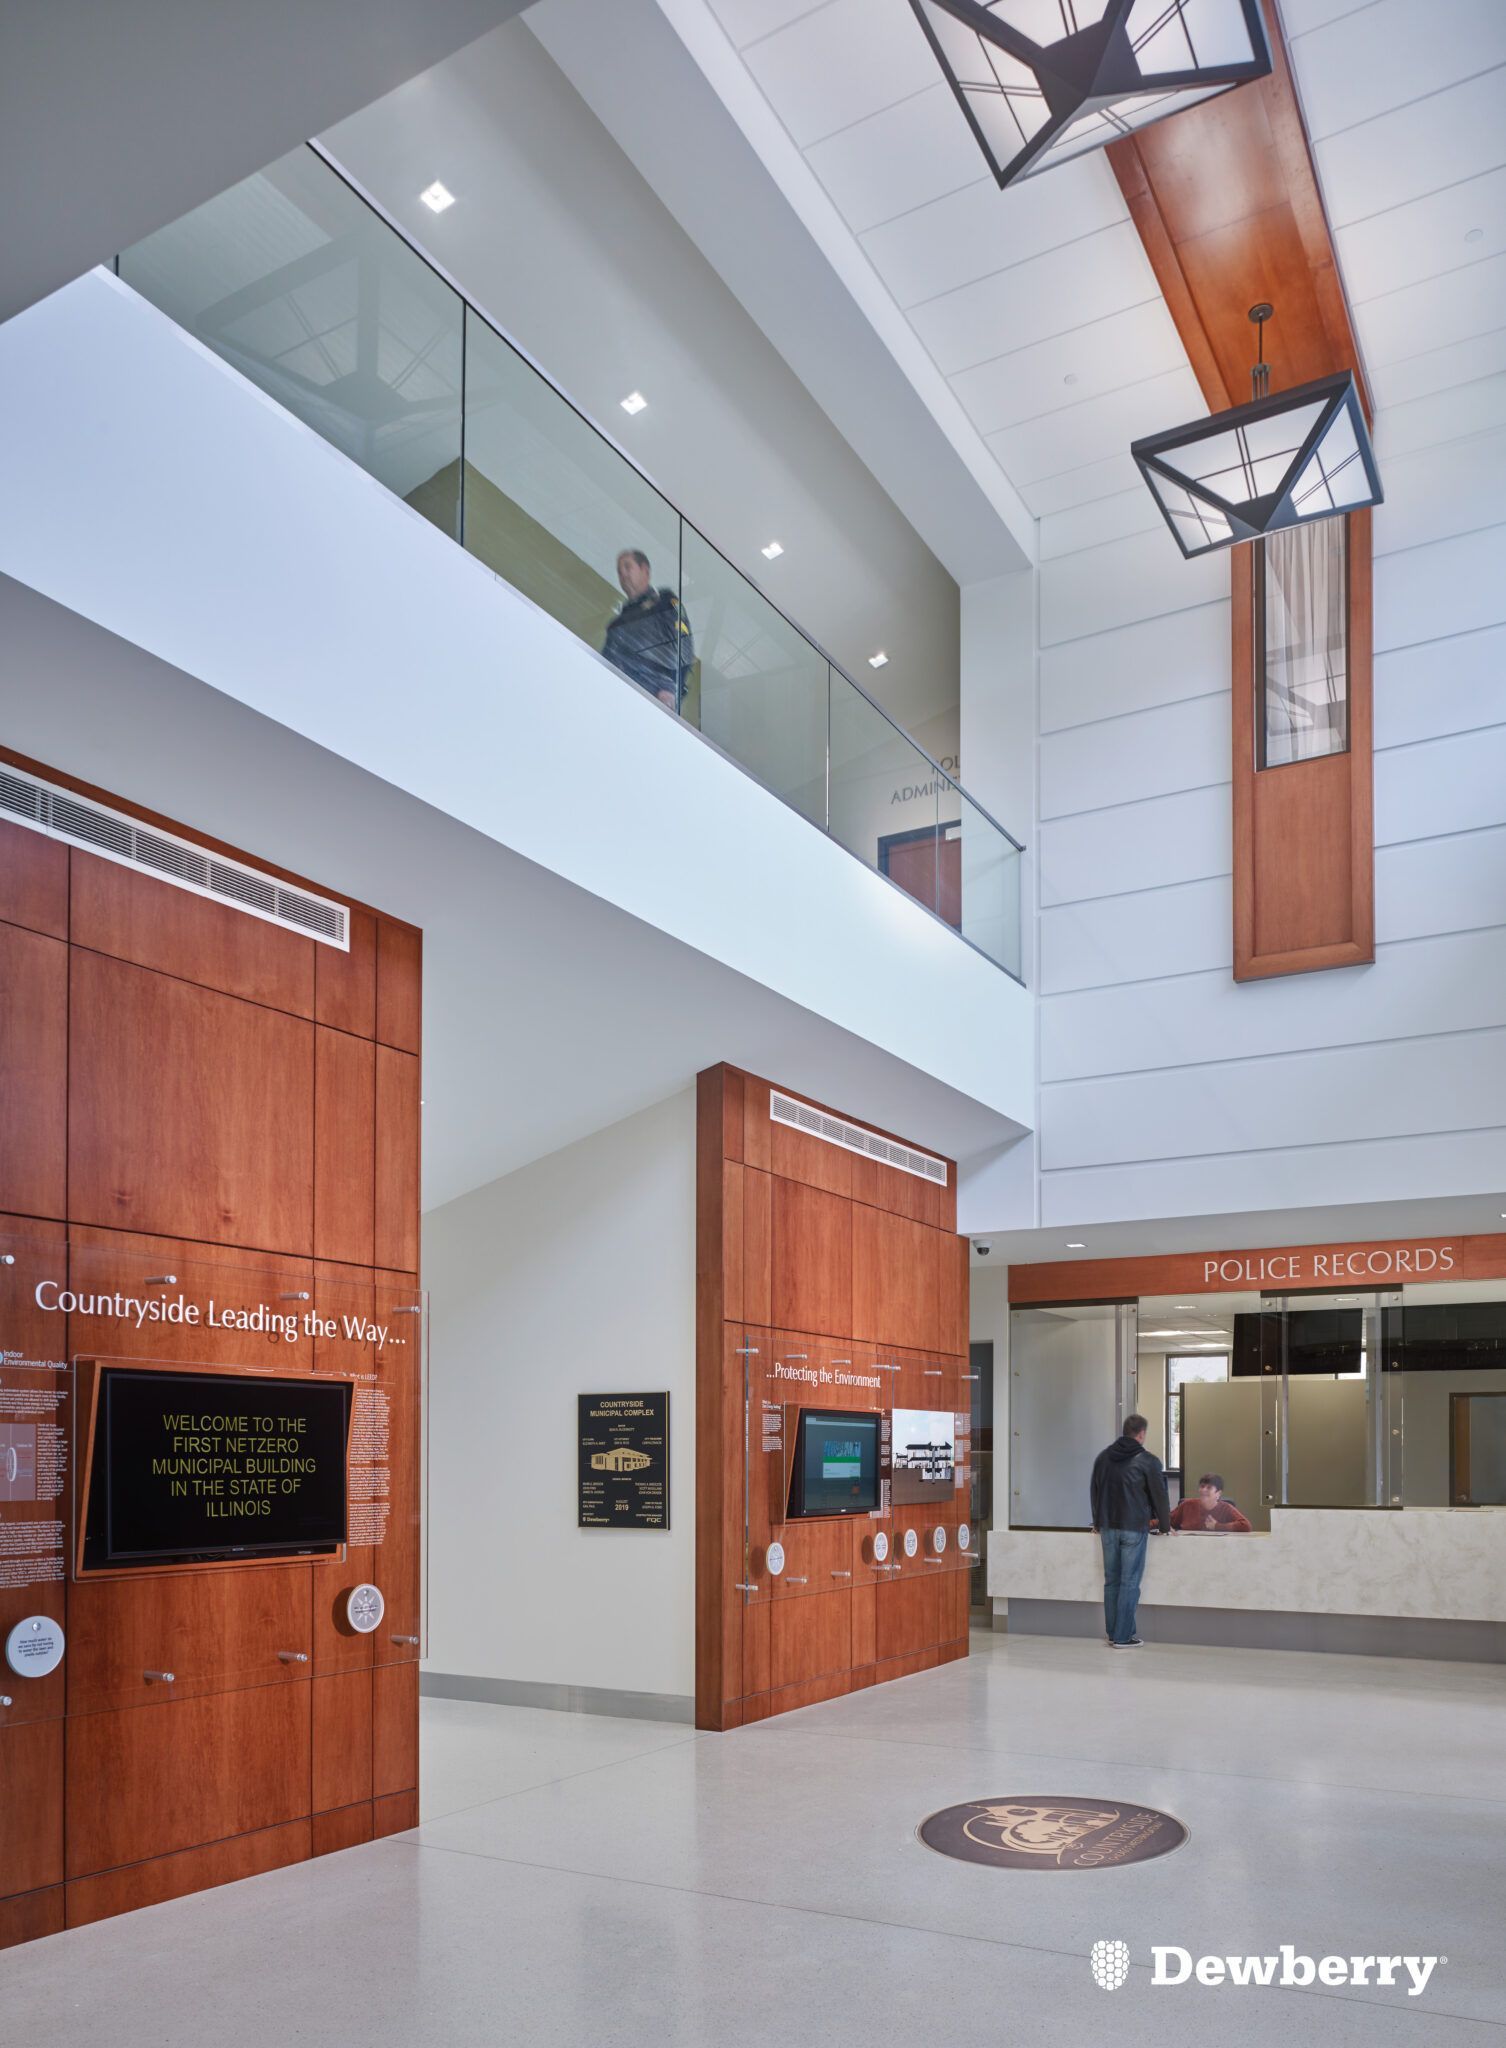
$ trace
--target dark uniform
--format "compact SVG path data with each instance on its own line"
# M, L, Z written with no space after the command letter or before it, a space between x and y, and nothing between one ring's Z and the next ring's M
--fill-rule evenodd
M650 588L638 597L626 600L608 626L602 652L620 671L652 693L668 695L678 711L681 703L687 674L694 661L693 641L678 599L671 590Z

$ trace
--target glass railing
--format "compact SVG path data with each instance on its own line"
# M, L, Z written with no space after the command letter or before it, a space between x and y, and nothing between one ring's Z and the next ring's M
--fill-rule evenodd
M312 147L301 148L122 253L119 276L577 636L775 795L1019 979L1021 848L872 699L711 544L605 436ZM904 831L893 830L895 792L904 791Z

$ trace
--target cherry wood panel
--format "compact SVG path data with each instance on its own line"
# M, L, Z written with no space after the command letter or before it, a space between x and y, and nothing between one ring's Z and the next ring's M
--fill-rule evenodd
M770 1678L772 1690L837 1671L846 1672L852 1663L851 1590L837 1590L776 1602L771 1606L770 1631Z
M148 1705L251 1686L294 1684L309 1676L309 1665L291 1661L312 1651L311 1568L304 1562L246 1570L196 1571L188 1568L100 1580L78 1579L69 1589L67 1674L69 1714ZM165 1670L174 1674L171 1689L144 1674Z
M78 849L71 850L70 936L73 944L299 1016L313 1016L316 953L324 949L311 939L225 904Z
M319 1023L368 1039L375 1037L376 1009L377 918L368 911L353 907L348 918L348 951L321 944L315 946L315 1016Z
M843 1197L775 1175L771 1182L771 1302L776 1324L838 1337L853 1328L854 1205Z
M68 1285L81 1297L122 1294L139 1298L184 1296L203 1307L212 1298L221 1311L230 1306L252 1308L264 1301L277 1312L300 1318L311 1304L312 1270L310 1259L75 1223L69 1228ZM73 1355L106 1358L139 1358L159 1363L282 1372L310 1370L314 1356L314 1342L299 1330L293 1342L220 1323L151 1321L139 1325L130 1317L76 1313L68 1318Z
M311 1854L316 1857L333 1853L368 1842L372 1839L373 1813L372 1800L368 1800L333 1811L317 1812L312 1816L312 1839Z
M1247 310L1259 301L1275 308L1264 334L1274 392L1344 369L1353 370L1368 414L1364 374L1274 0L1263 0L1274 61L1271 76L1115 143L1107 153L1210 409L1221 410L1249 399L1255 336ZM1262 681L1256 673L1252 547L1231 550L1234 976L1239 981L1365 963L1374 959L1371 695L1371 528L1369 512L1349 515L1349 743L1345 754L1259 769L1255 738Z
M309 1809L311 1740L311 1684L303 1681L73 1717L65 1723L69 1795L66 1819L67 1874L76 1877L269 1827L306 1815Z
M698 1080L697 1386L697 1726L726 1730L870 1684L924 1653L934 1662L955 1625L958 1597L940 1585L963 1577L955 1542L959 1498L908 1511L926 1539L942 1524L952 1545L944 1560L908 1568L915 1587L889 1615L887 1665L879 1615L888 1586L871 1556L869 1523L839 1518L788 1521L786 1457L802 1405L870 1410L899 1406L966 1407L967 1247L954 1233L954 1168L944 1190L855 1154L827 1159L837 1148L769 1121L769 1082L720 1066ZM768 1572L767 1548L776 1537L786 1552L783 1573Z
M387 1397L389 1442L387 1515L381 1541L372 1548L370 1572L384 1595L385 1611L381 1626L372 1638L375 1663L415 1662L420 1654L421 1614L421 1360L411 1351L393 1354L382 1370L380 1391ZM378 1305L385 1320L392 1317L391 1301L414 1299L415 1285L410 1278L404 1286L400 1276L382 1276L393 1285L378 1287ZM411 1318L408 1326L416 1332L419 1319Z
M0 1895L29 1892L58 1883L63 1877L63 1812L64 1724L56 1719L31 1721L0 1729ZM8 1689L27 1683L4 1673Z
M941 1282L944 1260L952 1255L956 1239L909 1219L859 1204L852 1211L853 1265L852 1333L859 1339L893 1346L927 1348L944 1336L951 1340L956 1305L948 1293L948 1323L943 1328Z
M14 924L0 924L0 1133L0 1208L40 1217L61 1217L66 1206L68 949L62 942Z
M416 1788L418 1781L418 1673L415 1663L378 1665L373 1673L374 1691L373 1736L373 1791L378 1798Z
M315 1677L312 1688L312 1803L314 1813L371 1800L373 1783L373 1706L372 1671L368 1668Z
M914 1653L934 1646L942 1637L940 1573L927 1571L919 1562L906 1562L901 1573L876 1587L876 1647L878 1661Z
M416 1054L420 1049L421 995L421 934L413 928L383 917L378 928L376 994L376 1037L385 1045Z
M376 1189L374 1265L405 1271L416 1271L419 1263L420 1077L417 1057L379 1044L376 1051L375 1143L376 1153Z
M305 1021L76 948L72 953L68 1080L70 1209L79 1221L208 1241L308 1253L312 1241L313 1026Z
M0 1899L0 1950L62 1931L65 1925L65 1891L63 1885L58 1884L42 1890Z
M1348 515L1347 669L1349 745L1345 753L1264 769L1257 768L1257 722L1261 715L1255 653L1253 550L1235 549L1231 567L1234 697L1232 756L1234 975L1240 981L1370 962L1374 958L1372 563L1371 513L1367 510Z
M41 934L60 939L68 935L68 849L65 844L37 831L0 819L0 920L26 927Z
M1373 1240L1120 1258L1062 1261L1009 1267L1010 1300L1013 1306L1132 1300L1140 1296L1198 1292L1327 1290L1423 1281L1473 1281L1506 1278L1506 1233L1487 1233L1440 1239Z
M415 1789L379 1797L373 1803L372 1838L378 1839L416 1827L419 1822L418 1794Z
M312 1850L309 1819L303 1818L70 1881L66 1888L66 1924L71 1928L307 1860Z
M370 1042L327 1027L315 1026L313 1251L318 1259L368 1266L373 1262L375 1214L376 1047Z

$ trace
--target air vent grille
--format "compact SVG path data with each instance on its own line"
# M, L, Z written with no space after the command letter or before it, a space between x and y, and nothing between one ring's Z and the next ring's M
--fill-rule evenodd
M348 911L343 905L283 883L260 871L211 853L194 844L5 765L0 765L0 815L191 891L224 902L250 914L348 951Z
M775 1091L770 1092L770 1119L826 1142L863 1155L943 1187L948 1185L948 1163Z

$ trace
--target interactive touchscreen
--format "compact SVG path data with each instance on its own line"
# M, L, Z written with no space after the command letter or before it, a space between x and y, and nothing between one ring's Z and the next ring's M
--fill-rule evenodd
M346 1540L346 1454L350 1420L351 1384L333 1379L200 1374L101 1367L95 1419L84 1561L85 1569L261 1556L329 1554Z
M892 1418L892 1499L896 1505L938 1502L950 1498L954 1488L955 1458L955 1418L951 1412L895 1409Z
M879 1451L880 1417L875 1413L856 1411L823 1411L801 1410L796 1438L788 1511L791 1517L869 1513L879 1506Z

